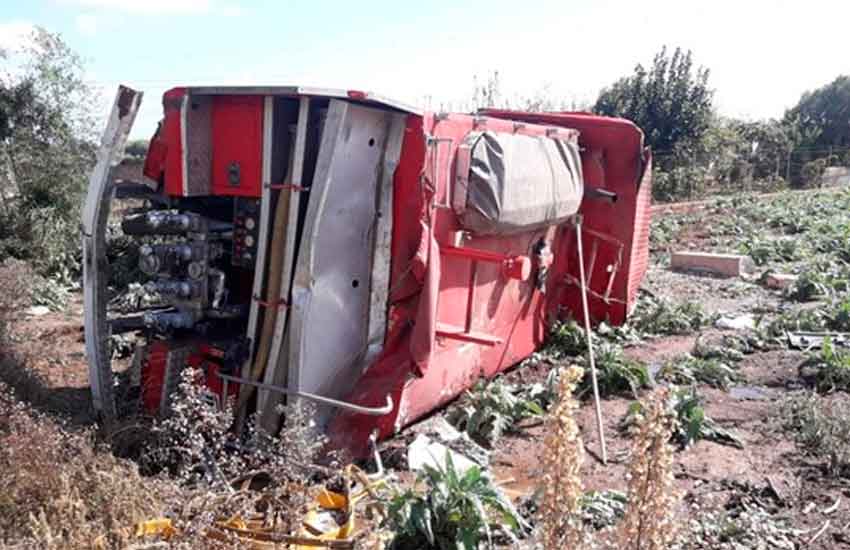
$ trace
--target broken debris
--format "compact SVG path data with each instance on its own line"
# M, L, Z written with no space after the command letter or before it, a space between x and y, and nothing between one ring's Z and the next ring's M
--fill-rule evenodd
M734 317L730 316L721 316L715 323L716 328L731 330L750 330L756 328L756 318L751 314L745 314Z

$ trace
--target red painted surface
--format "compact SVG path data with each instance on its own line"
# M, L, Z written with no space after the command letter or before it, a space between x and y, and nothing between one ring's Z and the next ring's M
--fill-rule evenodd
M168 149L167 145L162 135L162 128L160 125L157 129L154 135L150 140L143 167L143 175L144 175L161 186L164 182L166 161Z
M155 415L159 413L166 369L169 346L165 341L154 341L148 346L145 359L142 364L141 381L142 405L145 412L151 415Z
M142 396L142 405L145 413L155 416L159 414L165 385L168 357L171 347L169 342L161 340L154 340L147 348L144 360L142 364L141 386ZM186 366L199 370L198 384L205 386L218 400L222 398L224 389L222 380L217 374L223 369L216 360L222 355L220 351L206 344L200 344L195 352L189 354L186 360ZM228 395L231 399L238 395L238 386L234 384L228 384Z
M389 393L396 405L393 412L380 418L343 412L333 419L328 431L335 443L362 454L373 429L385 437L451 400L482 377L492 377L529 356L543 343L550 321L559 315L581 315L575 229L570 223L504 236L460 236L458 221L450 205L459 146L470 131L477 130L542 135L557 126L559 139L577 139L581 147L585 185L617 193L617 203L585 197L579 211L583 218L585 261L589 277L592 318L622 324L631 308L647 266L651 162L641 131L628 121L577 113L532 113L491 110L483 118L463 114L408 116L399 162L394 177L390 291L384 350L351 390L348 400L366 406L381 406ZM259 196L262 140L262 98L251 96L216 96L213 108L213 194ZM180 155L179 118L167 105L162 137L167 146L165 165L166 193L182 195L182 175L175 167L175 155ZM544 293L534 286L540 265L550 268ZM233 161L240 164L240 186L231 186L228 169ZM547 241L552 256L536 257L537 243ZM166 93L182 98L180 88Z
M173 88L165 93L163 98L164 116L161 133L163 142L166 149L164 168L165 194L173 196L183 196L183 147L181 135L181 106L186 93L185 88Z
M395 180L396 210L406 214L394 227L392 288L419 283L419 296L391 297L389 335L384 354L366 371L349 398L364 405L379 404L388 391L397 404L392 414L379 419L348 413L338 414L329 431L338 444L362 453L370 431L377 428L385 437L456 397L482 376L491 377L527 357L542 344L547 332L547 317L556 312L563 294L578 293L564 284L564 276L572 265L565 255L552 264L545 295L535 288L533 278L525 275L526 262L515 262L515 267L505 270L505 259L534 257L534 246L544 238L557 255L569 249L572 229L551 227L507 236L468 237L455 249L456 233L460 228L452 209L440 207L448 203L457 150L467 133L474 129L546 135L547 126L528 124L515 129L514 122L493 117L482 121L463 114L437 118L427 113L422 119L423 132L432 136L424 156L420 151L426 136L416 140L409 134L418 130L409 126ZM468 328L468 336L487 336L482 339L449 337L444 327ZM420 214L416 224L409 214L417 205ZM564 137L577 139L577 132L563 132ZM407 257L408 267L400 261Z
M243 196L257 197L261 196L262 174L263 97L259 96L217 96L213 98L211 130L212 134L212 190L214 195ZM234 185L231 179L231 170L235 167L239 170L238 184Z
M647 268L651 189L650 153L643 146L643 133L629 120L604 117L583 113L530 113L500 110L484 110L485 115L507 119L576 129L580 132L579 143L582 147L582 162L585 186L608 190L617 194L618 200L615 204L585 197L580 209L584 222L583 247L588 265L594 245L597 251L593 269L588 270L589 286L593 293L589 296L591 313L595 321L607 320L614 324L622 324L636 301L638 288ZM573 259L569 274L578 279L574 236L556 254ZM563 293L562 302L568 311L580 312L580 304L576 292ZM612 280L610 276L609 265L616 269ZM607 302L602 298L607 292L609 297ZM602 234L602 238L592 233Z

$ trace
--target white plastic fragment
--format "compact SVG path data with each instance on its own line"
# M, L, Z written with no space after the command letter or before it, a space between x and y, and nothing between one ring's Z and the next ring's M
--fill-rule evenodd
M438 442L433 441L427 436L423 434L419 434L409 446L407 452L407 458L409 470L418 471L423 469L427 466L440 470L445 470L447 461L446 456L450 454L454 469L460 473L464 473L471 468L478 466L473 461Z
M720 329L737 330L755 329L756 325L756 318L751 314L744 314L736 317L726 316L722 316L715 322L715 326Z
M25 311L26 315L32 316L36 317L45 315L49 313L50 309L46 306L32 306Z

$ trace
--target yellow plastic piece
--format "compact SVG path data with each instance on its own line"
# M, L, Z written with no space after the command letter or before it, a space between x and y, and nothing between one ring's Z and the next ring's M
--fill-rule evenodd
M168 539L177 533L170 518L158 518L141 522L136 525L136 537L140 537L156 535L160 536L164 539Z

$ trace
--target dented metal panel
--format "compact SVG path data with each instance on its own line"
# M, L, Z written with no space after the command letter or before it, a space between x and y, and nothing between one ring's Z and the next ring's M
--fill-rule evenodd
M294 390L312 392L336 398L346 395L360 374L369 343L368 324L370 314L375 222L379 177L393 117L392 113L332 99L330 103L314 178L293 285L290 343L289 387ZM389 257L382 255L383 269L389 270ZM326 419L330 411L324 410L319 416Z
M142 98L142 93L120 85L97 154L97 163L90 177L88 190L82 216L82 235L85 337L90 383L94 408L108 421L115 417L115 408L109 339L110 333L107 323L106 310L108 298L106 290L108 267L106 256L105 230L110 210L112 194L110 175L111 168L119 162Z

